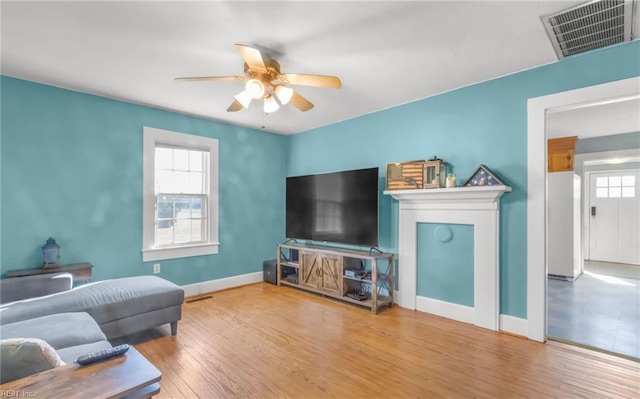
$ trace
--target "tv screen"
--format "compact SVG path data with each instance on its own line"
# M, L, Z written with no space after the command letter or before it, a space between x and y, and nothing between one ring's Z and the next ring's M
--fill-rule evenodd
M340 243L376 247L378 243L378 168L364 169L304 176L288 177L286 181L286 238Z

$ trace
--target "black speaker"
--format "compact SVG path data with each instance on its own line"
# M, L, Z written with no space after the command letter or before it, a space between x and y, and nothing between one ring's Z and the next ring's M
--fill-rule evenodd
M273 284L277 284L277 264L275 259L273 260L268 260L263 262L263 278L264 282L267 282Z

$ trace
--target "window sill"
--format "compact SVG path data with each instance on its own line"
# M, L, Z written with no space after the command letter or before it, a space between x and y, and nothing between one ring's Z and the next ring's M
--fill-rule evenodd
M181 247L144 249L142 250L143 262L182 258L187 257L199 256L217 254L218 252L219 242L211 243L196 245Z

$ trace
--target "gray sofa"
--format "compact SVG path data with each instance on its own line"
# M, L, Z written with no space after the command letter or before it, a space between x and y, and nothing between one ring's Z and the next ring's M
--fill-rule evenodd
M43 340L51 346L65 363L72 363L81 355L111 347L110 340L165 324L170 322L172 335L177 334L177 324L181 317L181 306L184 300L184 290L175 284L155 276L141 276L101 281L73 288L70 274L63 273L5 279L0 280L1 301L9 301L0 305L0 339L23 338L35 338Z
M95 282L50 295L12 302L0 305L0 325L8 324L54 314L72 312L86 312L94 319L109 340L165 324L170 323L172 336L177 333L177 324L181 317L181 307L184 300L184 289L170 282L155 276L136 276Z

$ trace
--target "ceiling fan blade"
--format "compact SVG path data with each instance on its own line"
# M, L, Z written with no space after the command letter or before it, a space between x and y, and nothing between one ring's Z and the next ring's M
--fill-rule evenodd
M341 88L341 82L339 78L334 76L319 75L299 74L292 74L288 73L278 75L278 79L283 82L295 85L316 86L314 87L332 88L337 89Z
M261 53L258 49L247 46L240 44L236 44L236 47L240 53L242 58L247 65L251 68L258 68L263 70L267 70Z
M243 107L241 103L237 100L233 100L235 101L228 107L227 112L236 112L242 109Z
M176 78L173 80L178 81L205 81L226 80L237 81L246 79L242 76L205 76L203 77L182 77Z
M290 100L289 103L293 105L300 110L300 111L305 112L309 110L314 107L314 105L301 95L294 91Z

